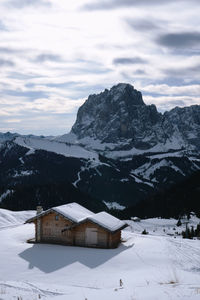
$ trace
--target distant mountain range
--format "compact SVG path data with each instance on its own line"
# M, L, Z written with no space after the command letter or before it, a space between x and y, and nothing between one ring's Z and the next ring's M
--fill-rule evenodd
M33 208L38 202L47 207L68 202L76 198L77 202L85 201L88 208L95 209L116 208L122 210L151 197L161 190L164 190L190 176L200 169L200 105L181 108L177 107L163 114L158 112L155 105L146 105L142 98L142 94L128 84L121 83L97 95L90 95L86 101L79 109L76 121L70 133L59 137L25 136L10 133L0 134L0 206L12 209L23 209Z
M73 127L71 132L75 134L77 139L81 140L87 139L85 143L88 147L90 141L90 147L99 150L103 149L112 152L119 150L124 150L123 156L128 156L128 150L132 154L140 154L146 152L153 152L175 150L195 150L199 151L200 147L200 106L196 105L182 108L177 107L168 112L162 114L158 112L155 105L146 105L143 101L141 93L136 90L130 84L119 84L97 95L90 95L87 100L80 108L77 115L77 119Z

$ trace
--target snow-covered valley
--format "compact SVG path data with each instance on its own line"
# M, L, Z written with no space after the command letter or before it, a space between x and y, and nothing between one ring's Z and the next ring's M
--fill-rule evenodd
M34 226L29 224L22 224L26 219L34 215L35 211L14 212L0 209L0 237L1 241L0 254L0 299L7 300L15 299L26 300L47 299L64 300L68 299L72 300L115 299L125 300L166 299L200 299L200 241L184 239L174 232L181 232L185 225L176 227L177 219L148 219L138 222L128 221L129 225L122 235L123 241L117 249L96 249L44 244L29 244L25 241L34 236ZM193 216L190 220L190 225L196 226L200 220ZM144 229L148 231L148 235L140 234Z

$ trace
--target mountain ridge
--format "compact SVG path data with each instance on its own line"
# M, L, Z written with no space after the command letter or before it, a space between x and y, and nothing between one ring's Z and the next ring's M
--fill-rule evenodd
M141 92L138 92L131 84L120 83L98 94L92 94L79 109L77 114L77 118L69 133L55 137L48 137L29 135L22 135L15 133L10 133L0 134L0 144L6 141L14 140L19 144L23 144L22 138L27 139L40 139L44 141L63 143L70 145L78 145L90 151L97 151L112 158L120 158L114 152L117 151L123 151L122 156L128 155L128 151L132 150L130 155L147 153L148 152L166 152L172 150L188 150L199 151L200 145L200 105L194 105L186 107L176 107L163 113L158 112L155 104L146 105L143 100ZM111 151L115 155L110 155Z
M72 190L70 183L91 199L96 199L98 208L104 206L113 207L112 203L116 203L127 208L151 196L155 193L169 186L176 184L200 169L200 105L181 108L177 107L163 114L159 113L154 105L146 105L142 98L142 94L134 89L131 85L120 84L97 95L89 96L87 101L80 107L77 119L70 133L57 137L48 137L7 133L0 136L0 206L12 209L12 205L16 210L16 203L20 203L20 208L27 207L33 208L37 205L38 197L44 201L44 189L38 186L50 186L54 183L53 197L48 196L44 206L48 207L54 201L61 204L67 201L64 196L66 192L64 182L68 182L69 189ZM25 203L27 196L27 191L31 191L30 206ZM122 121L126 121L127 129L120 133ZM109 107L113 107L112 111L108 110L105 117L104 112ZM19 198L18 190L23 191ZM79 127L81 130L78 136Z
M171 145L171 149L179 149L183 148L196 150L196 145L199 149L200 131L200 106L197 105L183 108L176 107L162 114L158 112L155 105L146 105L142 98L142 94L136 90L129 84L123 84L121 83L99 94L90 95L83 105L79 108L76 121L72 128L71 133L76 134L78 140L84 140L86 138L94 139L94 142L98 140L101 144L115 144L115 148L119 150L129 150L133 148L140 150L149 150L159 144L163 146L167 144ZM193 138L189 137L193 134ZM190 120L187 122L187 117Z

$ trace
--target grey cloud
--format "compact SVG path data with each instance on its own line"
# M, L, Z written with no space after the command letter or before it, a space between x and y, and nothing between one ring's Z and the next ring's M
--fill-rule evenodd
M69 74L73 75L82 74L86 75L87 74L105 74L113 71L113 69L107 67L94 65L88 65L78 66L74 65L73 67L68 65L64 63L57 66L56 65L56 69L60 71L65 72L66 76L70 75Z
M69 89L72 89L76 87L80 84L80 82L76 82L70 81L72 82L55 83L50 83L46 84L47 87L51 87L60 88L67 89L65 88Z
M84 66L95 68L93 67L98 68L104 67L104 63L103 65L102 63L97 61L84 59L80 58L78 58L75 62L79 64L81 64Z
M163 46L170 48L185 48L189 47L200 46L200 32L181 32L179 33L169 33L161 35L156 39L157 43Z
M59 55L51 54L45 53L47 54L41 54L37 56L34 60L34 61L39 63L48 61L61 62L62 60L60 56Z
M9 7L20 9L25 7L29 7L33 6L34 7L41 6L50 7L51 5L50 1L42 0L10 0L5 3L5 4L8 8Z
M2 90L0 93L1 97L3 95L8 95L18 97L27 97L28 99L33 101L33 100L41 98L47 98L50 96L48 95L43 91L36 91L32 90L28 91L24 91L8 90Z
M13 67L15 64L13 61L4 59L0 59L0 67Z
M122 57L120 58L116 58L113 60L113 64L118 65L122 65L137 64L145 64L146 62L147 61L139 57L135 57L129 58L131 57L127 58L129 57Z
M171 68L167 68L163 70L164 74L166 74L168 76L180 77L184 77L186 75L187 77L190 76L198 75L200 72L200 64L198 64L196 65L187 67Z
M137 69L134 73L134 74L141 75L145 75L147 73L145 71L141 69Z
M144 6L142 5L149 6L159 5L160 6L167 5L171 2L174 2L174 0L163 1L159 0L110 0L104 1L106 0L102 1L95 2L89 2L83 6L82 5L81 9L86 10L92 11L93 10L100 10L115 9L125 7ZM186 2L186 0L185 0L176 0L176 3L181 2L179 3ZM198 1L196 0L192 0L196 2Z
M69 74L69 72L72 74L105 74L111 72L112 70L111 68L101 67L91 66L87 66L85 67L81 67L67 68L67 70L65 67L65 71L66 69Z
M73 93L70 97L75 100L79 98L86 98L89 96L87 95L99 93L105 89L105 85L100 84L88 85L87 84L85 85L79 86L76 90L75 89Z
M173 101L169 101L168 104L170 104L178 106L183 106L187 104L182 100L175 100Z
M23 80L31 79L36 78L43 77L42 75L38 74L29 74L17 72L9 72L7 77L9 78Z
M7 47L0 47L0 53L10 54L14 54L22 52L24 52L24 50L11 48Z
M85 10L100 10L113 9L123 7L128 7L138 5L138 2L143 2L147 3L150 1L142 0L138 1L134 0L109 0L111 1L107 1L95 2L96 3L90 2L86 4L82 7Z
M135 71L131 73L124 71L125 72L120 72L120 74L123 78L124 81L131 83L133 83L138 80L141 80L141 75L146 75L146 72L142 70L138 69L136 70ZM144 84L149 84L149 79L148 81L146 77L144 77L143 76L142 81Z
M7 27L6 27L2 21L0 21L0 31L8 31Z
M160 26L157 25L156 22L150 21L143 19L130 19L130 18L125 20L128 25L133 29L139 31L150 31L160 29ZM158 24L158 21L157 22Z
M70 81L66 82L68 81L61 83L43 83L45 84L41 83L39 85L42 86L40 85L48 87L66 89L66 88L71 89L73 89L75 87L80 86L78 85L82 83L80 82ZM34 83L29 83L25 85L28 88L32 88L38 85L38 84Z
M188 84L183 80L185 79L178 77L174 77L170 75L169 77L166 77L159 80L157 80L157 84L167 84L169 86L184 86ZM198 82L194 80L194 81L191 82L191 84L200 84L198 80Z
M190 48L172 48L170 52L172 54L177 56L177 55L181 56L179 55L186 56L199 56L200 54L200 49Z

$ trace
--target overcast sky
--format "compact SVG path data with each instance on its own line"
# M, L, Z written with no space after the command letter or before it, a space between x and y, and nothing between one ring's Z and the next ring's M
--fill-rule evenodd
M146 104L155 103L159 111L168 110L176 106L186 106L200 103L200 0L101 0L78 0L72 1L60 0L56 1L42 0L0 0L0 133L5 131L50 135L57 135L67 133L75 121L77 109L91 93L97 93L120 82L128 82L143 93L143 98Z

